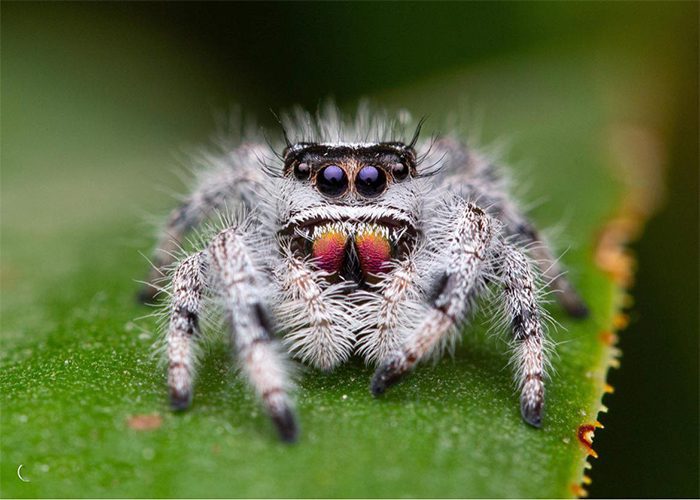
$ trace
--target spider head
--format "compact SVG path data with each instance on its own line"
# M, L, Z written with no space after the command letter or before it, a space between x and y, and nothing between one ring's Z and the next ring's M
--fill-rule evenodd
M281 234L290 236L295 251L316 260L319 267L331 274L361 282L388 269L392 260L400 257L414 245L417 235L417 216L420 199L415 189L417 162L413 146L399 142L357 143L299 143L288 146L284 153L284 177L289 187L286 202L288 213Z

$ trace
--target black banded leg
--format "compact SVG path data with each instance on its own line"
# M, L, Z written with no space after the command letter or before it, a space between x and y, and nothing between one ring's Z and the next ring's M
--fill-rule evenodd
M231 228L222 232L213 240L208 249L211 262L212 276L231 325L233 341L242 370L250 384L260 398L267 412L277 428L280 438L286 442L293 442L297 439L298 429L288 393L291 384L284 356L276 340L272 336L272 326L264 305L266 297L262 281L262 273L257 271L250 256L245 234L237 228Z
M162 280L165 270L175 261L181 245L190 231L198 227L206 218L224 210L233 208L237 205L251 206L259 191L260 182L264 181L264 176L257 166L260 152L251 147L241 146L226 159L231 163L222 163L222 160L208 159L213 162L212 170L202 177L194 191L176 208L171 212L158 240L152 259L152 266L146 279L146 283L139 292L138 300L143 303L152 302L159 291L158 282Z
M575 318L584 318L588 316L589 311L585 303L567 276L565 271L552 254L548 246L529 222L517 224L517 235L523 245L531 245L530 253L537 263L541 273L551 289L557 291L556 299L568 314Z
M206 263L202 254L198 253L189 257L182 262L174 274L169 326L166 337L166 346L168 362L168 382L171 407L176 410L183 410L189 407L192 401L193 385L196 358L195 345L199 333L198 328L198 319L201 306Z
M412 370L419 361L431 353L433 349L456 325L455 319L438 310L432 310L427 317L408 339L401 350L390 353L379 366L375 372L371 382L370 390L374 396L380 396L390 387L400 382L406 374Z
M480 291L483 281L482 275L494 236L494 228L488 216L474 204L460 202L456 208L458 215L453 222L450 238L451 245L443 276L431 308L426 317L409 335L402 348L390 354L377 369L371 382L371 391L376 396L384 393L387 388L395 384L421 360L427 356L462 324L470 311L470 305L474 298Z
M453 138L445 138L436 142L434 146L436 154L440 153L448 159L445 178L442 184L465 199L477 201L480 205L488 207L488 213L504 224L504 234L517 238L521 246L529 248L529 252L537 262L540 270L552 290L557 290L556 299L569 315L576 318L585 318L588 314L587 306L567 277L564 269L553 256L551 250L530 221L521 212L510 198L508 184L499 167L488 158L472 150Z
M144 283L138 294L138 300L145 304L154 300L160 289L157 283L162 281L165 271L175 260L181 244L185 236L191 227L195 226L198 220L194 216L190 202L186 202L171 212L163 233L160 237L151 258L151 267Z
M505 308L512 327L515 345L516 380L521 393L520 399L521 413L524 420L535 427L541 427L544 408L545 388L544 384L545 348L545 333L542 325L541 314L535 291L535 282L530 262L524 254L512 246L504 246L500 270L502 278Z

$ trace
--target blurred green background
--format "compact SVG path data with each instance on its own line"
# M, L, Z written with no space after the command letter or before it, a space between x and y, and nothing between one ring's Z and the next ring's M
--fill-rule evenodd
M487 64L513 64L533 58L566 60L573 66L590 63L602 77L630 59L657 62L639 73L639 88L661 87L666 94L650 94L656 102L622 111L630 121L658 129L663 141L661 165L666 169L665 201L633 248L639 258L630 327L620 335L623 368L610 374L617 393L605 400L611 411L603 418L606 429L596 434L595 447L601 458L594 464L591 497L698 497L698 3L623 3L224 3L206 4L168 3L2 3L2 261L9 255L16 266L32 266L33 274L18 276L3 262L2 279L4 308L35 293L31 286L16 281L39 279L44 272L72 273L77 259L59 246L49 261L40 242L60 232L67 238L82 237L70 229L122 208L134 216L162 211L170 205L165 194L152 193L154 184L178 188L171 180L159 178L179 148L203 143L215 126L214 116L235 102L267 124L275 123L268 111L300 104L313 108L328 95L345 104L367 95L393 97L396 91L461 71L479 72ZM146 225L133 228L134 239L121 242L126 251L152 245ZM106 202L101 191L128 192L138 174L142 203L128 195ZM465 87L464 100L488 121L489 113ZM639 89L634 80L615 86L616 92L635 94ZM59 198L68 210L52 213L51 202ZM517 151L518 130L505 130ZM3 342L14 341L13 332L3 331ZM610 107L624 101L611 92ZM74 164L82 168L80 177L70 170Z

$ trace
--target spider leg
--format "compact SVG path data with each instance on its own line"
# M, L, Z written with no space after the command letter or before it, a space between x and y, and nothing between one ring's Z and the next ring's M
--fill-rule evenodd
M138 296L139 301L146 303L153 300L160 289L154 285L162 277L164 269L175 261L175 257L187 234L216 212L240 204L250 207L256 195L256 191L262 181L262 173L251 166L257 164L257 159L250 147L243 146L224 158L206 158L212 165L210 170L203 174L193 192L177 207L171 212L157 242L152 259L152 266L146 281Z
M471 151L458 141L450 138L445 138L435 144L436 149L442 152L447 160L442 184L466 200L474 200L487 209L488 213L503 223L503 231L506 235L516 238L522 246L526 248L538 265L541 272L551 289L558 291L557 300L570 316L582 319L588 315L588 308L567 276L564 269L554 256L550 248L530 221L509 199L507 184L498 167L486 158Z
M529 251L533 259L537 263L541 273L551 289L558 291L557 300L567 313L574 318L586 318L589 313L588 307L566 275L566 271L553 255L550 247L546 244L530 221L522 217L519 222L513 222L506 226L511 228L508 232L516 237L523 246L530 247ZM517 220L517 215L512 218Z
M497 259L497 269L502 281L505 309L513 331L517 384L521 392L520 403L522 417L527 423L540 428L543 414L544 398L545 336L541 318L541 313L535 291L536 284L529 259L513 245L504 244L500 255Z
M285 297L278 306L281 321L290 332L285 339L291 351L296 353L303 361L311 364L322 370L328 371L338 364L348 359L354 346L355 336L351 320L351 314L344 292L344 284L333 285L324 289L320 284L323 280L319 273L305 262L295 257L290 253L286 257L282 266L275 275Z
M478 207L472 203L458 202L459 211L449 239L450 245L432 305L426 316L408 336L405 340L402 348L388 355L377 369L371 382L371 391L376 396L382 394L390 386L396 383L421 360L431 353L440 344L457 331L458 326L465 320L471 309L471 304L483 286L483 272L488 265L488 260L496 230L491 219Z
M364 315L372 322L366 325L369 332L358 341L357 353L362 356L370 363L378 363L387 358L389 354L400 348L403 340L402 333L406 331L406 325L411 323L423 310L420 306L419 291L416 285L418 278L414 254L402 261L381 280L376 293L359 292L356 297L367 300L364 308L369 311Z
M239 228L229 228L218 234L208 247L212 276L214 284L231 325L233 341L243 372L276 426L281 439L287 442L295 441L298 433L296 421L288 393L290 380L283 354L272 334L271 322L268 315L262 274L258 271L253 263L245 232Z
M174 274L169 326L166 335L166 347L168 363L168 383L171 406L176 410L183 410L190 406L192 398L192 391L196 357L195 344L199 334L198 320L201 306L206 264L202 252L190 256L181 263Z

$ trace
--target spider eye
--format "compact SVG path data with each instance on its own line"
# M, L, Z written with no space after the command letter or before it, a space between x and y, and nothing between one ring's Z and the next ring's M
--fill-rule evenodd
M336 165L328 165L319 172L316 182L317 187L321 193L331 197L339 196L346 191L348 184L348 179L343 169Z
M369 197L373 197L377 196L383 192L386 186L386 177L383 171L375 166L367 165L360 170L355 181L357 191L364 196Z
M399 181L403 180L407 177L409 172L408 168L403 162L398 162L391 165L392 173L395 179Z
M308 163L301 162L295 165L294 168L294 173L295 177L299 180L305 180L309 178L310 172L310 167Z

